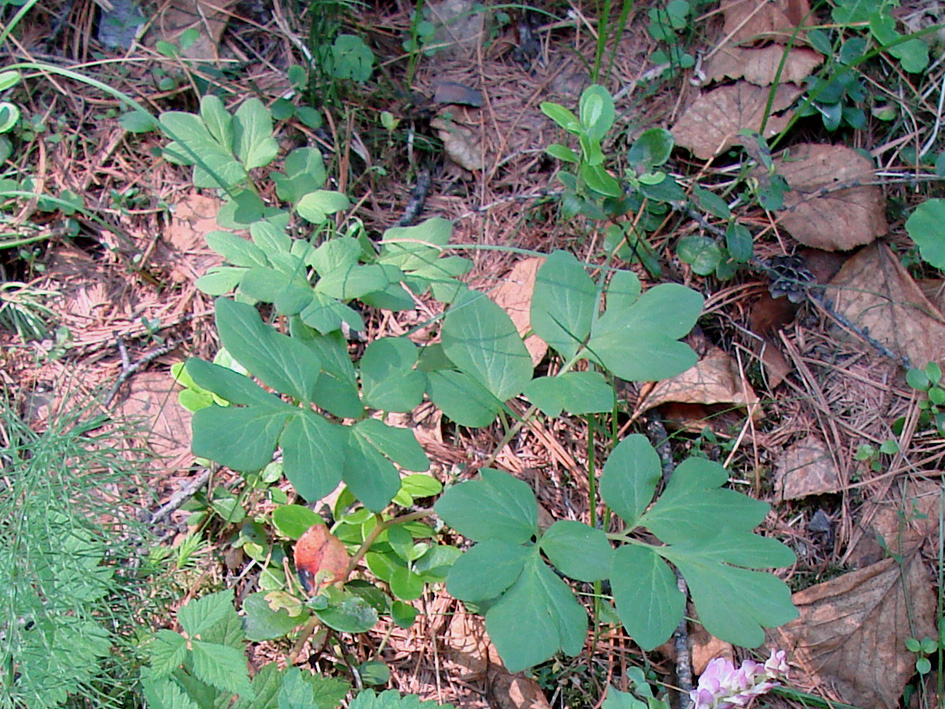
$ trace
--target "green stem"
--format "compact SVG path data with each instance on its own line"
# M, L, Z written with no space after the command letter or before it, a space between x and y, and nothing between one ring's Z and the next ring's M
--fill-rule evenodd
M432 508L427 508L386 520L379 513L375 515L376 523L350 561L343 580L346 582L378 537L386 530L399 524L403 524L430 516L434 512Z

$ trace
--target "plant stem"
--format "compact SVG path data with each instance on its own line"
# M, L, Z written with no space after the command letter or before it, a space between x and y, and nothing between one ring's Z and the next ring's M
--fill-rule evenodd
M357 551L352 557L344 576L344 581L346 582L370 548L383 531L399 524L403 524L430 516L435 511L431 508L425 508L420 510L393 518L385 521L380 514L374 515L377 523L367 536Z

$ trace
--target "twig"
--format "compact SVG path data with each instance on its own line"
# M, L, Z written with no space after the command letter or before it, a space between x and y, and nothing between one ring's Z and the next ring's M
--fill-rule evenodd
M205 468L193 479L184 485L163 505L153 513L148 521L150 525L156 525L162 522L200 490L208 484L211 475L213 471L209 468Z
M180 342L174 339L166 344L151 350L132 363L129 358L126 346L123 339L116 335L116 342L122 365L122 370L118 378L109 390L102 403L106 408L110 406L125 381L139 369L146 364L172 351L178 347Z
M688 631L687 620L684 616L673 633L673 641L675 653L675 664L678 693L678 699L676 706L680 709L687 709L691 704L689 693L693 685L691 658L688 640ZM664 485L668 483L674 470L673 456L667 432L658 414L653 411L647 414L647 435L657 452L661 462ZM688 590L687 585L679 570L674 568L678 588L683 595L688 598Z

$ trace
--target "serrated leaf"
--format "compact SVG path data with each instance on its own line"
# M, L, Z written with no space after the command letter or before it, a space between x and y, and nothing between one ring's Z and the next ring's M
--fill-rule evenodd
M526 483L500 471L484 468L481 472L481 479L464 482L447 490L435 504L435 511L446 523L468 538L478 542L495 539L513 543L525 543L538 533L538 505L532 490Z
M457 709L452 705L447 704L439 705L433 701L422 701L415 695L402 696L392 689L376 695L372 690L365 690L358 693L357 697L348 704L349 709L439 709Z
M572 358L589 336L593 319L596 313L598 300L596 286L582 265L569 252L557 251L548 257L537 273L531 302L530 321L533 332L544 340L551 347L568 359Z
M224 298L219 298L215 301L216 309L216 322L221 341L233 357L263 382L280 392L305 402L312 402L321 364L316 354L302 343L278 332L270 326L264 323L254 307Z
M233 611L234 593L232 589L222 591L206 595L200 598L189 602L180 608L178 615L178 619L183 629L191 639L200 634L225 618L227 614Z
M293 415L292 408L280 402L278 406L266 407L257 405L245 408L211 406L195 412L192 420L193 434L191 449L196 456L208 458L234 470L245 472L260 470L270 462L280 435L287 422Z
M243 653L231 647L194 640L192 642L194 675L200 680L224 692L236 693L243 697L252 698L253 690L248 673L246 659Z
M142 681L145 698L149 709L201 709L190 697L185 694L183 689L173 681L167 678L156 678L144 677Z
M268 108L258 98L249 98L240 105L234 116L232 126L233 131L234 151L246 168L251 169L266 166L275 158L279 151L279 145L272 135L272 117Z
M537 552L537 548L490 538L475 545L456 560L450 569L447 579L447 590L454 597L464 601L473 602L488 600L499 596L514 584L521 573L528 558Z
M311 410L303 409L289 421L281 438L285 475L298 493L309 502L316 502L333 491L340 481L345 459L348 435L343 427L329 421Z
M678 588L675 574L651 547L627 543L615 552L610 577L613 594L618 614L629 635L645 650L649 651L666 641L672 634L684 614L686 597Z
M657 485L661 477L662 469L658 454L644 435L632 434L622 440L611 453L604 467L600 483L601 496L614 512L622 518L630 530L638 525L638 521L652 500Z
M573 520L558 520L541 537L539 545L542 551L556 569L573 579L590 582L606 578L610 572L614 550L603 531Z
M159 629L156 634L154 640L149 647L151 672L155 679L170 676L183 662L187 654L187 643L186 638L176 632L166 629Z
M606 413L612 411L614 406L614 390L599 372L584 371L586 372L569 372L553 377L543 377L532 380L525 388L524 393L546 416L557 417L563 410L572 415L580 415L594 413Z
M533 367L530 356L516 327L506 312L482 293L466 291L458 295L445 318L441 333L443 350L456 367L480 383L500 401L504 401L520 393L531 377Z
M446 417L463 426L478 428L489 425L502 409L502 403L475 380L465 373L451 370L440 370L427 373L427 381L430 398Z
M638 524L645 526L667 544L682 544L689 540L712 537L722 525L737 531L749 532L762 522L769 508L766 503L753 499L732 490L719 488L727 481L728 474L721 465L705 459L689 458L677 467L666 489L654 505L639 519Z
M504 663L510 672L518 672L550 658L559 651L571 656L577 655L583 647L587 629L587 615L569 587L535 554L525 565L517 581L486 613L486 628Z
M419 405L423 398L426 382L424 375L415 369L418 354L416 345L403 336L398 338L379 338L368 345L359 364L361 374L363 395L367 404L382 411L409 412Z

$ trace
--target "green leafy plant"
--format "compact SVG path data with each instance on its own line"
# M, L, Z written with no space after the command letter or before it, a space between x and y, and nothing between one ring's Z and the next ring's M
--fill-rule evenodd
M916 391L927 395L917 403L920 411L918 424L923 427L934 426L940 435L945 436L945 386L942 381L942 369L936 362L929 362L924 369L913 368L906 372L906 383ZM904 418L894 422L893 431L898 435L901 431L904 424Z

